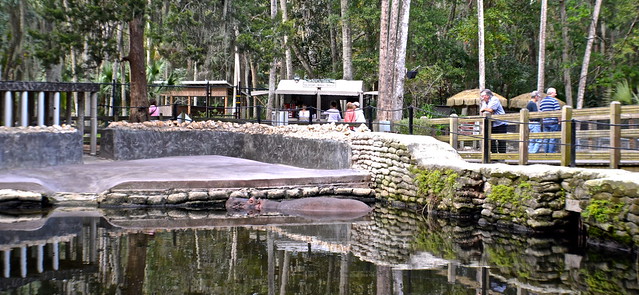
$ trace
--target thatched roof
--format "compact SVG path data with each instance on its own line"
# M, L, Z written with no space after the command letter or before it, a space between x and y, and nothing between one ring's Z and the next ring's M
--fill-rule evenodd
M531 93L529 92L528 92L509 99L509 102L508 107L514 109L518 109L525 108L527 104L531 97ZM562 108L565 104L565 102L558 100L559 103ZM546 96L546 93L542 93L540 94L542 98Z
M447 106L475 106L479 105L480 99L479 97L480 91L479 89L472 89L468 90L465 90L461 92L454 95L447 99ZM500 99L502 106L507 106L507 99L499 94L493 92L494 95Z

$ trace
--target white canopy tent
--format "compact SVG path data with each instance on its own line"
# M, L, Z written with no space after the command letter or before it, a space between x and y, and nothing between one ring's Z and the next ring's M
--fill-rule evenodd
M290 95L295 95L316 96L316 105L317 117L319 118L322 107L322 97L355 97L362 107L363 105L363 81L359 80L342 80L320 79L306 80L296 79L294 80L282 80L280 81L275 93L279 96ZM281 105L282 99L277 105Z

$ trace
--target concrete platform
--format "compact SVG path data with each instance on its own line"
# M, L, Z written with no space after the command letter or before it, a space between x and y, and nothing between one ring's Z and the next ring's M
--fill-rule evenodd
M80 164L40 168L0 170L0 189L15 189L46 193L100 193L110 189L158 189L181 188L223 188L268 187L347 183L354 187L368 187L370 177L367 173L352 169L327 170L315 169L308 169L276 164L270 164L244 159L221 156L210 155L208 156L194 156L172 157L124 161L111 161L85 156L84 160L85 164Z

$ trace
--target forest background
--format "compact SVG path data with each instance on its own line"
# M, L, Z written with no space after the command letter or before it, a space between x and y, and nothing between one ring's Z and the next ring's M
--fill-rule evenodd
M160 80L224 80L234 83L237 55L243 87L264 88L273 87L274 79L363 79L367 90L378 90L380 42L380 8L390 1L343 0L197 1L138 0L0 0L0 81L52 81L127 82L142 65L147 74L144 82ZM416 79L405 79L403 104L428 109L433 105L444 104L446 98L463 90L479 88L478 23L477 1L472 0L411 0L405 60L406 70L419 69ZM485 38L485 86L506 97L512 97L538 89L541 0L484 0L483 7ZM639 104L639 32L636 25L639 14L639 0L607 0L602 2L588 69L584 107L603 106L613 99L629 104ZM544 86L559 89L559 98L576 106L575 96L584 58L595 0L549 0L546 14ZM143 50L143 60L132 60L134 50Z

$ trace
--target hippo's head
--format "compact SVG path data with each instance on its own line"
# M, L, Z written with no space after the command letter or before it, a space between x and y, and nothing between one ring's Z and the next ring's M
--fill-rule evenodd
M248 213L252 213L261 211L262 200L252 197L248 199L244 198L233 198L235 197L227 199L226 206L227 211L232 212L237 212L242 211Z

